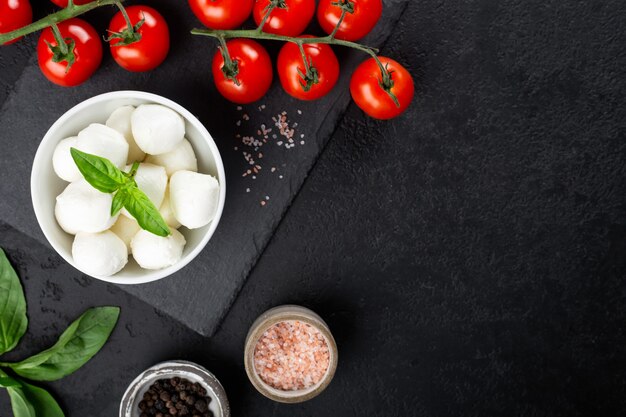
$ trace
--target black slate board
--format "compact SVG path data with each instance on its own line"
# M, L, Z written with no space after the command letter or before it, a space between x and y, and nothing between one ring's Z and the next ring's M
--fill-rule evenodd
M92 96L109 91L132 89L157 93L176 101L196 115L207 127L216 141L225 163L227 175L227 200L224 214L216 233L207 247L194 262L175 275L156 283L122 288L205 336L212 335L223 318L335 128L350 100L348 86L351 71L367 56L355 51L337 50L342 67L342 76L336 88L323 100L306 103L288 97L276 82L268 95L257 104L240 108L222 99L213 87L210 72L210 62L215 49L214 40L189 36L186 29L199 25L186 6L176 5L166 1L155 2L155 7L168 16L172 30L172 51L166 63L156 70L145 74L129 74L122 70L107 56L102 67L89 82L76 88L66 89L54 86L40 74L34 55L24 68L4 102L0 113L0 142L3 150L0 156L0 174L5 179L0 184L0 195L12 197L0 199L0 219L47 244L35 220L30 201L29 179L32 160L40 140L55 119L74 105ZM257 136L257 130L263 124L272 129L267 144L253 154L263 153L263 159L255 158L262 169L258 175L241 176L250 166L243 156L244 149L255 150L242 144L235 134ZM376 29L365 41L372 46L381 46L404 10L407 1L385 1L384 14ZM278 132L271 119L286 110L291 126L297 123L294 147L289 149L276 143L284 138L272 138ZM87 18L100 28L111 13L101 10ZM270 45L270 51L275 55L279 45Z

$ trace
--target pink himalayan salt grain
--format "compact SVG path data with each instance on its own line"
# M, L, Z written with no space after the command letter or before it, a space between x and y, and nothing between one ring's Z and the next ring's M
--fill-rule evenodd
M257 342L254 353L255 368L259 376L264 382L273 387L285 391L292 391L310 388L321 381L329 368L330 358L329 350L326 340L319 330L308 324L297 321L287 321L278 323L266 331Z

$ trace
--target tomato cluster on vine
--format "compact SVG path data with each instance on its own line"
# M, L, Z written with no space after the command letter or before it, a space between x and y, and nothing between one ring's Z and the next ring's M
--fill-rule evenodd
M277 62L278 77L283 88L290 95L301 100L315 100L324 97L334 88L339 78L340 64L332 47L337 45L358 49L371 55L353 72L349 90L357 105L373 118L388 119L398 116L409 106L414 94L413 80L407 69L393 59L377 56L375 49L354 42L369 34L382 16L382 0L319 0L318 4L313 0L187 0L196 17L211 30L194 29L192 33L217 38L220 42L220 49L213 59L212 73L218 92L234 103L247 104L261 99L271 87L274 77L272 61L264 46L253 39L279 40L285 42L278 55ZM39 65L43 74L52 82L62 86L74 86L83 83L93 75L102 62L103 50L100 36L90 24L76 16L103 5L116 5L120 10L111 20L106 38L113 58L124 69L135 72L149 71L157 67L165 60L170 48L169 28L163 16L151 6L137 5L124 8L119 0L50 0L64 9L42 20L48 26L41 33L37 47ZM32 25L32 10L29 0L0 0L0 42L12 43L22 35L34 32L43 26L39 23ZM327 36L315 37L304 33L315 16ZM258 27L252 30L231 30L244 24L251 16Z
M100 66L103 56L103 50L101 37L91 24L79 18L71 18L46 28L41 32L37 46L38 63L44 76L57 85L68 87L81 84L90 78ZM114 60L124 69L135 72L152 70L160 65L166 58L170 45L169 28L163 16L153 8L145 5L137 5L122 9L114 15L109 25L107 41ZM29 0L0 0L0 33L11 32L32 23L32 10ZM68 7L68 0L50 0L62 9ZM78 7L89 3L93 0L73 0Z
M414 85L411 75L401 64L389 58L378 57L365 47L353 43L370 33L382 15L382 0L321 0L318 5L314 0L188 0L191 9L202 23L214 32L206 34L220 39L220 51L215 54L212 68L213 76L217 89L226 99L239 104L248 104L261 99L268 91L274 78L272 61L264 47L254 39L272 39L286 41L278 54L277 65L278 78L284 90L293 97L303 100L315 100L325 96L334 88L340 73L340 64L332 48L333 40L350 41L339 44L367 50L373 56L361 64L353 74L350 85L351 94L356 104L370 116L380 119L388 119L398 116L409 106L414 94ZM321 42L301 41L313 36L303 34L315 16L328 36ZM257 26L257 31L229 31L243 25L251 14ZM259 32L281 36L274 38L262 37Z

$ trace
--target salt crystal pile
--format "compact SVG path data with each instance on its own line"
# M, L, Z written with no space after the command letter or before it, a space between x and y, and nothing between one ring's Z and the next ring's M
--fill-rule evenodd
M276 324L267 330L258 341L254 353L254 361L256 372L263 381L274 388L285 391L295 391L311 388L320 382L326 374L330 363L330 356L328 344L320 331L311 325L298 321L284 321Z

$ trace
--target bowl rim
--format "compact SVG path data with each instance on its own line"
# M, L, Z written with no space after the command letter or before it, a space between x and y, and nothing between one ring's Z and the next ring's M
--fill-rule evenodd
M311 310L301 306L288 304L275 307L268 310L259 316L252 325L246 337L244 353L244 364L247 375L253 386L263 395L272 400L283 403L299 403L307 401L321 394L328 386L334 377L338 363L338 349L334 338L327 324L318 314ZM286 321L295 321L295 320L304 322L314 327L322 333L328 345L330 356L330 362L326 373L320 382L308 389L296 391L282 391L272 387L263 381L256 371L254 363L254 351L257 342L264 332L275 324Z
M226 392L222 385L215 375L202 366L192 362L184 360L170 360L155 364L142 372L129 384L124 393L120 402L119 417L133 417L133 415L139 415L139 413L134 414L132 409L137 395L147 383L162 375L159 374L180 375L184 378L183 372L192 374L200 379L202 385L213 393L216 400L221 411L221 417L230 417L230 407Z
M226 198L226 178L224 166L219 150L212 136L196 116L179 104L165 97L152 93L133 90L120 90L97 95L83 101L70 108L53 123L42 139L36 152L31 170L30 188L31 192L31 200L38 224L47 240L56 252L73 267L82 273L99 280L111 283L126 285L137 285L157 281L167 277L179 271L196 258L205 247L214 234L222 216ZM188 122L194 125L207 143L214 159L220 184L220 192L217 210L213 219L202 239L196 247L177 263L169 267L158 270L146 270L145 275L132 278L120 278L115 275L106 277L93 275L81 270L74 262L71 256L65 256L60 249L60 245L51 237L49 232L43 227L41 218L42 214L38 208L42 206L42 198L34 193L36 180L35 174L45 157L42 146L49 141L58 128L85 108L95 103L104 102L112 99L138 99L166 106L177 112Z

